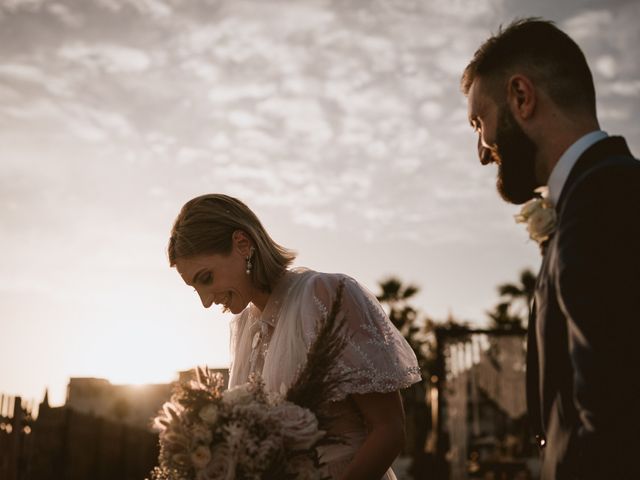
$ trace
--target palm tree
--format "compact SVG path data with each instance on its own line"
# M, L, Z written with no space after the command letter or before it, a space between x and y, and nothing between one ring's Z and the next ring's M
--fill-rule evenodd
M424 323L418 321L419 311L408 303L419 291L419 287L411 284L404 285L397 277L391 277L379 282L381 292L377 297L378 301L387 307L388 315L391 321L405 338L415 354L422 372L423 381L401 391L406 414L407 428L407 443L405 453L409 453L413 458L414 466L425 455L424 450L427 429L431 418L426 401L426 382L433 370L435 348L431 339L434 335L428 336L429 332L433 333L434 327L434 322L420 314L420 318Z
M494 311L487 313L496 325L501 326L526 325L531 314L532 302L534 297L536 281L536 275L529 269L523 269L520 274L518 283L507 283L499 285L497 288L502 301L495 307ZM514 309L515 313L511 313Z
M413 298L420 290L418 286L411 284L404 285L398 277L390 277L378 283L382 292L377 297L378 301L387 307L389 317L392 322L405 338L415 353L424 378L428 378L433 368L435 350L433 333L435 328L435 322L424 315L419 315L419 311L409 304L409 300Z
M376 297L380 303L388 305L389 309L388 315L395 326L406 336L417 316L417 311L409 305L408 300L419 292L419 287L411 284L405 286L397 277L391 277L379 283L382 293Z
M510 310L511 304L510 302L501 302L495 306L493 311L488 311L487 314L490 318L494 326L500 329L522 328L523 324L523 320L521 316L511 314Z

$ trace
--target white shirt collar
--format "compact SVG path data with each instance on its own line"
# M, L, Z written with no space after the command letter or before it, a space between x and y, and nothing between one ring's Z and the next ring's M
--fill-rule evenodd
M557 204L564 186L569 175L575 164L582 154L590 147L597 142L607 137L607 133L601 130L595 130L581 137L566 150L560 158L552 171L548 181L549 195L549 199L555 204Z

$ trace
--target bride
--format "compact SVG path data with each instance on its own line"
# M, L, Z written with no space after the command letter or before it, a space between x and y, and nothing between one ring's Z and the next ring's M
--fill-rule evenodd
M222 194L209 194L192 199L183 206L172 229L168 251L171 266L175 266L185 283L195 289L206 309L214 303L236 315L231 324L231 361L229 387L245 383L252 372L260 373L269 391L282 391L290 386L306 358L307 350L314 340L317 321L327 315L339 283L345 282L341 309L349 341L336 365L341 371L349 373L349 381L342 385L329 407L333 419L329 433L340 435L347 440L346 444L325 447L320 456L333 479L379 479L392 480L396 478L390 467L404 442L404 413L399 390L420 381L420 371L413 351L388 318L373 294L346 275L321 273L306 269L289 268L295 257L293 252L275 243L267 233L254 213L239 200Z

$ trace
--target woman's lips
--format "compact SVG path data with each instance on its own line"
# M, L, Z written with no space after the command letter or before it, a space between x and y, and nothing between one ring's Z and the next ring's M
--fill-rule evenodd
M223 308L222 309L223 313L230 311L230 306L232 297L232 293L228 292L221 300L220 302L216 302L217 304L221 304Z

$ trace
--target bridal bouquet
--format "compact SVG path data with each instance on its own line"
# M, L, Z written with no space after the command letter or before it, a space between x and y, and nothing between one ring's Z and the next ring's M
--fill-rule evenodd
M338 443L341 439L327 435L323 428L329 419L323 412L323 406L345 377L332 368L333 361L343 349L346 342L344 335L339 335L340 307L343 285L340 284L329 315L320 327L315 341L309 351L306 364L286 395L266 392L262 379L257 375L252 375L248 383L225 391L222 376L205 369L197 369L197 380L178 386L172 397L155 420L155 425L160 431L160 446L159 465L151 473L152 480L284 480L288 479L319 480L324 478L317 447Z
M321 478L316 447L325 434L319 427L317 418L311 411L289 402L278 396L270 396L265 392L262 380L257 376L253 376L248 383L230 390L223 391L223 380L220 374L211 375L208 371L198 370L198 381L181 386L170 403L165 404L163 414L155 419L162 430L160 438L161 448L159 460L160 466L154 472L153 479L189 479L206 480L229 479L277 479L296 478L313 480Z

